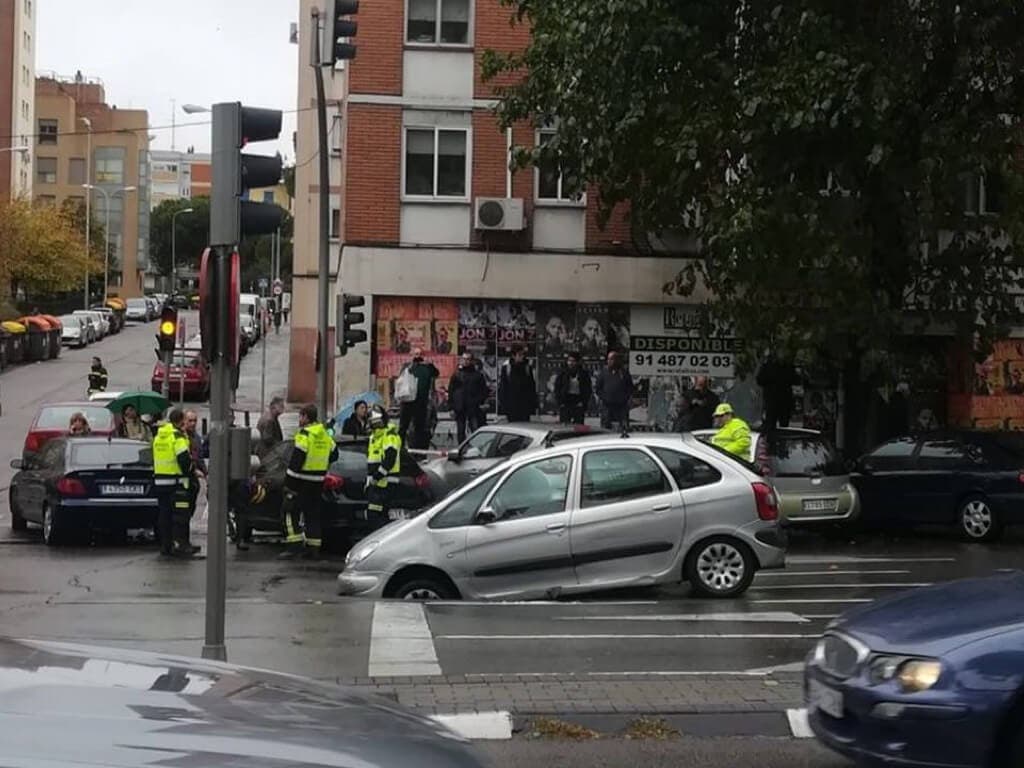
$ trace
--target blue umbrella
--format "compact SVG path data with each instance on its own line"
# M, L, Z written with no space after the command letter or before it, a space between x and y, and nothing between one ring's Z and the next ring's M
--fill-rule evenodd
M365 401L370 406L377 404L383 404L383 400L377 392L373 391L366 391L345 399L340 409L334 418L334 422L338 430L340 430L342 423L352 415L356 401Z

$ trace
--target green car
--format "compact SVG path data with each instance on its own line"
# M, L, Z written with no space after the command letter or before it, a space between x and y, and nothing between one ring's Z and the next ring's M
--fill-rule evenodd
M860 516L860 498L851 482L848 470L829 441L818 431L795 428L782 428L769 433L751 431L751 454L746 458L764 476L770 479L779 497L780 505L780 520L787 526L816 527L851 526ZM709 443L716 430L696 430L694 436Z

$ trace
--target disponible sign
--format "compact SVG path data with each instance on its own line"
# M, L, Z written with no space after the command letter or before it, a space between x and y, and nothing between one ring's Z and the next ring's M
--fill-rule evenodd
M637 306L631 310L631 323L629 368L632 376L690 376L705 375L715 378L734 378L736 357L742 348L741 340L731 337L707 336L701 331L699 308L686 305L669 306Z

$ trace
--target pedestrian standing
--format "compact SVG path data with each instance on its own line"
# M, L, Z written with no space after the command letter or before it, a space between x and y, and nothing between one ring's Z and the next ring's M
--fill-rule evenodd
M366 401L359 400L354 403L352 413L343 423L341 431L343 435L355 438L363 438L369 436L370 432L368 421L369 407Z
M278 395L271 399L266 412L261 417L257 425L259 439L256 448L256 454L261 459L275 446L283 441L283 435L278 419L285 409L284 399Z
M85 415L81 412L76 412L71 415L69 425L68 436L88 436L92 433Z
M526 357L526 347L517 346L512 349L512 358L503 363L500 371L498 391L499 412L505 414L510 423L521 422L528 422L537 409L538 399L537 386L532 367Z
M152 438L152 429L141 418L135 406L130 404L123 407L120 423L117 428L117 433L119 437L149 442Z
M335 441L320 422L317 407L309 403L300 410L299 425L285 478L284 499L282 507L287 549L280 555L279 559L291 559L301 555L310 559L318 559L322 544L321 513L321 497L323 490L323 480L331 463L337 459L338 451ZM300 517L305 523L305 529L301 528Z
M192 558L197 550L189 541L190 484L194 471L188 439L182 430L184 423L184 412L176 408L169 413L168 421L160 427L152 443L154 467L154 485L159 503L158 531L162 555L184 559Z
M751 459L750 452L752 440L749 425L735 414L732 406L728 403L719 403L714 412L715 423L718 430L711 440L714 445L740 458L748 461Z
M367 475L365 489L368 502L368 512L378 515L385 521L394 502L394 491L400 479L402 440L398 430L389 420L383 408L375 405L369 416L371 432L367 455Z
M560 420L563 424L583 424L593 393L592 381L588 371L580 365L580 355L576 352L570 352L567 356L567 363L558 374L555 383L555 396L558 404Z
M764 419L762 427L763 431L771 431L779 427L788 427L794 408L793 388L799 381L792 365L779 359L773 355L769 355L759 370L756 379L757 384L762 388L764 404Z
M691 430L702 430L714 428L714 413L720 401L717 395L710 389L708 378L704 376L697 376L694 388L689 395L690 416L689 421Z
M631 375L623 364L621 355L616 351L610 351L607 357L607 365L598 375L594 388L601 407L601 426L606 429L610 429L614 426L624 432L629 428L629 412L634 386Z
M462 354L461 365L452 376L449 383L448 399L455 417L459 444L466 439L467 435L475 432L482 424L482 408L487 399L488 387L485 375L479 370L472 352L466 352Z
M202 440L197 430L198 422L198 413L194 410L190 409L185 411L185 416L183 424L183 430L189 441L189 446L193 467L193 476L190 485L190 502L189 515L190 519L194 517L200 492L200 481L206 477L206 470L205 463L201 456Z
M424 359L422 349L417 348L412 351L413 358L408 370L416 380L416 397L412 400L401 404L399 431L404 440L409 433L410 424L412 428L412 435L409 444L412 448L423 450L429 448L431 434L427 424L429 405L435 381L441 373L434 364Z

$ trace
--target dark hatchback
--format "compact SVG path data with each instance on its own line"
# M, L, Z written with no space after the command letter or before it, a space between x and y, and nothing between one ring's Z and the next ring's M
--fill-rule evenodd
M832 749L865 765L887 765L919 768L964 767L1019 768L1024 765L1024 573L1018 572L985 578L956 581L896 595L846 613L830 625L806 662L805 691L810 726L819 740Z
M932 524L956 527L966 539L974 541L994 540L1001 535L1006 525L1024 523L1024 433L963 430L925 433L917 436L897 438L882 444L858 460L851 478L861 497L863 522L868 525L887 527Z
M153 473L152 452L148 443L118 438L65 437L49 440L38 453L27 459L13 459L10 466L19 470L12 479L10 489L11 525L14 530L25 530L29 521L42 525L45 544L58 545L73 533L98 528L120 532L130 529L152 528L156 523L158 505L153 492Z
M370 768L484 768L470 744L434 720L415 714L384 698L303 678L196 659L55 643L0 639L0 739L0 765L72 768L169 766L214 768L355 767Z
M338 539L343 544L357 540L397 518L398 511L405 513L422 510L441 497L436 489L439 484L437 478L422 469L413 456L403 448L401 456L400 482L396 485L393 515L387 518L368 512L365 485L367 470L367 440L344 439L337 442L340 457L330 466L324 481L321 509L324 534L333 546ZM232 494L232 539L241 532L247 539L252 530L280 532L281 528L280 512L285 474L294 444L293 440L287 440L274 447L264 456L247 484L236 485ZM238 531L235 509L244 504L247 510L249 531Z

